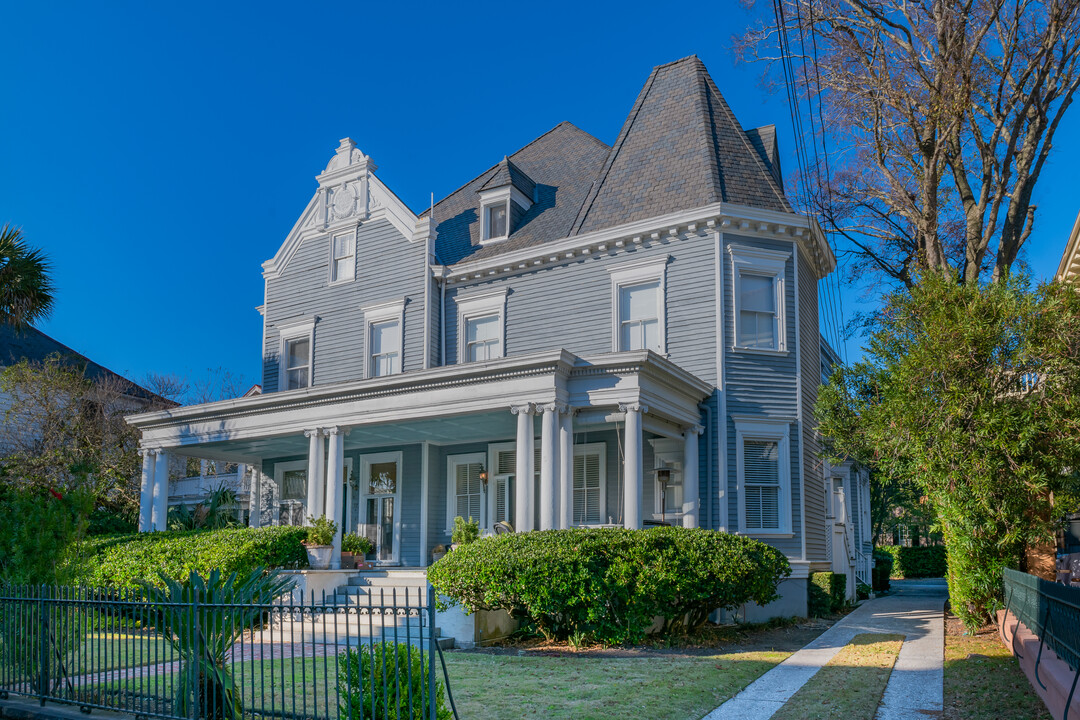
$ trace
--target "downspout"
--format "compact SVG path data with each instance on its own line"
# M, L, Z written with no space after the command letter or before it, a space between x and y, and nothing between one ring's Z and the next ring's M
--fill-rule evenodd
M422 276L423 280L423 304L425 316L423 350L424 354L423 369L430 369L431 361L430 345L432 317L430 303L431 294L430 290L431 276L430 270L431 254L431 232L430 227L431 219L429 215L428 222L428 231L425 237L424 258L424 264Z
M446 280L445 276L440 278L440 304L439 308L440 318L440 366L446 366L446 361L445 326L446 325L445 306L445 300Z

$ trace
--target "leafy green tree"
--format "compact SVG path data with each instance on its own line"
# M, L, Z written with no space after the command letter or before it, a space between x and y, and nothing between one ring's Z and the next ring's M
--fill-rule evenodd
M820 393L817 408L821 432L832 439L834 452L867 461L889 477L905 478L918 486L936 513L948 554L948 577L953 608L970 628L986 620L999 601L1002 567L1017 566L1026 545L1050 538L1055 495L1074 490L1075 478L1070 469L1080 464L1080 291L1057 283L1032 289L1027 278L1008 277L990 285L960 284L930 273L909 291L888 296L864 361L836 372Z
M51 265L42 251L29 247L22 235L21 229L5 224L0 230L0 320L16 327L24 327L48 317L52 310L54 302L54 287L50 275Z

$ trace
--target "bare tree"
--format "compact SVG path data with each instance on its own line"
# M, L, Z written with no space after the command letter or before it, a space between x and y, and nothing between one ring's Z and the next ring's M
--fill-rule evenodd
M170 373L166 374L151 372L145 376L143 383L147 389L166 399L183 404L199 404L240 397L246 389L243 377L221 367L207 369L204 375L191 379Z
M743 58L770 61L770 73L779 73L780 42L788 49L788 68L802 100L809 98L821 110L807 119L832 146L820 164L806 169L820 179L804 203L847 241L852 270L910 286L919 272L935 272L973 282L989 274L994 279L1009 271L1035 226L1033 192L1051 150L1055 134L1080 82L1080 0L941 0L909 3L898 0L776 0L777 23L762 22L737 41Z

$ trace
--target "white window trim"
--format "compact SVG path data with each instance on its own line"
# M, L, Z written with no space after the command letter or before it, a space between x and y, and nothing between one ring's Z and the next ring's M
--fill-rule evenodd
M501 479L514 477L517 484L516 472L506 473L495 473L498 453L509 451L517 451L517 442L506 442L504 443L489 443L486 464L487 471L489 476L488 485L489 491L485 493L487 495L485 504L488 521L485 528L492 529L495 512L496 493L491 488L493 483ZM508 495L508 506L511 499Z
M574 489L571 477L571 491L570 495L571 511L571 527L597 527L606 524L607 512L606 500L608 479L606 466L607 450L607 443L599 443L591 443L577 444L573 446L575 459L580 455L595 454L599 455L599 475L600 479L599 510L600 520L598 524L577 523L573 521L573 499Z
M372 497L394 497L394 545L391 559L381 564L392 564L400 562L402 540L401 529L401 498L403 479L403 451L391 451L379 453L364 454L359 457L360 470L359 474L355 476L357 481L358 511L358 521L359 525L372 524L372 520L366 517L367 509L367 500ZM393 494L382 494L372 495L367 492L371 464L393 461L397 466L397 485ZM351 471L351 457L349 465Z
M790 419L751 418L753 419L735 419L738 510L738 526L741 534L759 537L792 537L792 495L791 490ZM745 506L744 441L749 440L778 441L778 471L780 486L780 504L779 515L780 527L747 530L745 519Z
M279 360L278 391L286 391L288 370L287 363L287 342L302 339L306 336L309 341L308 376L308 383L307 388L313 387L314 373L314 330L318 317L313 317L289 323L277 325L279 336Z
M358 235L357 227L350 229L336 232L329 234L329 251L328 286L334 286L353 282L356 278L357 247ZM342 236L350 236L352 243L352 250L353 272L351 277L343 278L334 278L335 265L334 246L335 239Z
M468 343L466 329L468 320L480 318L497 314L499 319L498 323L500 344L498 358L506 357L506 300L508 292L505 288L501 290L479 293L457 298L455 302L458 315L458 364L468 362L467 355Z
M786 293L786 269L788 260L792 258L792 253L734 244L728 246L728 252L731 258L732 268L733 349L742 352L767 354L771 355L786 354L787 350ZM752 274L772 276L775 296L777 345L774 349L741 346L740 315L741 275L744 271Z
M651 282L659 282L657 315L661 354L667 355L666 332L666 269L671 257L669 254L661 257L651 257L626 261L608 269L612 285L612 352L620 352L620 288Z
M532 199L527 196L515 187L511 185L488 190L480 193L480 245L496 244L507 240L512 231L511 222L512 213L511 206L511 201L526 211L532 206ZM495 237L488 238L488 208L505 203L507 215L506 222L506 234Z
M404 371L404 340L405 336L404 317L406 300L404 297L397 300L363 306L359 309L364 317L364 339L363 343L364 363L364 378L370 379L375 377L372 366L371 344L371 330L373 325L394 320L398 321L399 335L399 345L398 349L399 365L399 373Z
M490 472L488 464L488 453L483 452L447 455L447 464L446 485L447 489L446 502L446 534L451 535L454 528L454 519L456 515L456 492L454 467L459 464L481 463ZM481 510L485 517L475 519L482 529L487 526L487 489L482 487Z
M280 524L280 520L281 506L284 501L282 495L284 473L292 471L304 470L306 475L308 468L308 460L297 460L299 461L277 462L274 466L274 480L276 488L277 502L277 517L275 521ZM305 496L300 503L304 506L305 522L310 510L307 506L307 498L309 494L305 492ZM306 484L310 482L310 478L306 478ZM289 500L290 503L295 501Z

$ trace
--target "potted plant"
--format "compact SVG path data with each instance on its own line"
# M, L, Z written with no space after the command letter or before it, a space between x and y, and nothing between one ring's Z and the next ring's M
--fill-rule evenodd
M351 533L344 536L342 540L342 556L341 563L342 569L355 569L361 565L367 567L363 557L375 550L373 544L369 538L355 533Z
M467 521L460 516L454 517L454 527L451 538L451 550L461 545L470 543L478 539L480 534L478 521L474 520L470 517Z
M303 543L307 553L309 566L313 569L329 569L331 561L333 548L332 543L337 530L336 524L323 515L318 518L308 517L311 524L307 529L307 540Z
M432 551L432 563L437 561L446 555L447 549L444 545L440 544L434 547Z

